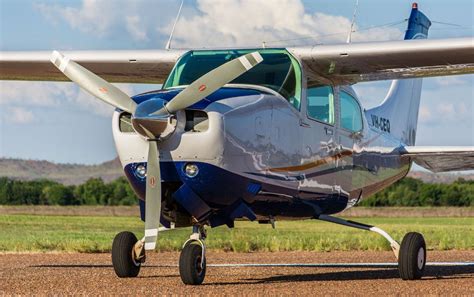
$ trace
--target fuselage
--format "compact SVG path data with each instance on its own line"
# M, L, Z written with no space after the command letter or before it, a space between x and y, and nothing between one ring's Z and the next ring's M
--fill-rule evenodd
M189 108L176 114L176 131L167 139L158 144L160 153L165 208L164 215L166 219L173 220L173 211L185 210L193 217L200 219L209 219L212 225L226 224L240 217L263 220L270 218L309 218L319 214L332 214L340 212L356 204L364 198L381 190L406 175L411 163L402 160L399 150L404 144L390 135L388 123L377 123L362 109L354 91L350 86L332 86L328 83L304 81L304 69L298 69L300 77L298 105L274 89L266 86L240 83L227 85ZM137 173L137 168L146 163L148 146L146 140L137 134L129 126L129 115L117 109L113 118L113 131L117 150L127 176L140 199L145 200L145 178ZM184 88L179 86L138 95L132 98L138 103L157 98L169 101ZM197 176L189 176L185 170L188 163L198 167Z

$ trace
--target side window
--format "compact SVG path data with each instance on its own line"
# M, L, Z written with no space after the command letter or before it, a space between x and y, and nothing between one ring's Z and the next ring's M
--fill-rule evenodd
M342 91L340 94L340 102L341 106L340 111L341 127L345 129L349 130L353 132L357 132L363 129L362 115L360 107L356 100L350 95Z
M332 87L328 86L319 86L315 87L309 87L307 91L307 102L308 116L313 119L324 122L330 124L334 124L334 99Z

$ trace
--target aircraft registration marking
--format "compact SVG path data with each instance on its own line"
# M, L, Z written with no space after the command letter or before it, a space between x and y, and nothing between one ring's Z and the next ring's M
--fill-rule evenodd
M371 118L372 122L372 126L373 126L382 131L390 133L390 120L385 118L379 117L377 115L373 115L372 113Z

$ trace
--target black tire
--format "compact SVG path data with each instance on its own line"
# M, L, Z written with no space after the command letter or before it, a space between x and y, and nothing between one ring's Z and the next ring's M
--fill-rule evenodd
M419 233L414 232L410 232L405 235L402 241L400 248L398 263L398 267L400 276L403 280L411 280L420 279L423 275L425 267L426 261L426 245L423 236Z
M112 251L112 261L115 272L118 277L122 278L131 277L135 277L139 274L141 263L134 261L133 256L133 249L136 242L138 241L136 237L133 233L126 231L117 234L113 240Z
M205 277L206 271L206 260L205 255L201 268L202 248L199 242L195 241L192 241L185 245L185 246L181 252L179 262L179 270L181 278L184 284L189 285L201 285Z

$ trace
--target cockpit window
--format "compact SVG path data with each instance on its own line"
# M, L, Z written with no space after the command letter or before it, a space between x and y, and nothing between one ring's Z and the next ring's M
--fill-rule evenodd
M230 84L242 84L263 86L271 89L277 92L289 101L295 108L299 109L301 100L301 72L300 67L296 59L291 56L286 50L276 49L264 49L258 51L263 58L262 62L250 70L234 80ZM256 50L219 50L215 51L191 51L187 53L178 61L163 87L168 88L189 85L203 75L224 63Z

